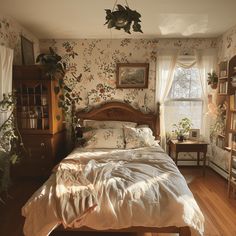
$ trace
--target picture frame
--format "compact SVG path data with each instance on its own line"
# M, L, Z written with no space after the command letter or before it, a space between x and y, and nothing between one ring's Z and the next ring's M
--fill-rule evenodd
M21 34L21 44L22 60L22 64L25 65L31 65L35 64L34 55L34 51L33 42L29 40L23 36Z
M116 74L116 87L119 88L140 88L140 89L144 88L148 88L148 81L149 67L149 63L117 63Z
M192 140L199 140L200 136L200 129L190 129L189 134L189 139Z

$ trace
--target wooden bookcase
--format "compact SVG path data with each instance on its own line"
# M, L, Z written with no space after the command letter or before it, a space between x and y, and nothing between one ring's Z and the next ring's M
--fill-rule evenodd
M235 56L231 58L229 62L229 69L228 67L229 74L228 79L229 77L229 88L228 92L229 98L228 119L227 125L228 137L228 146L231 147L235 141L236 129L236 82L235 84L236 80L236 56Z
M224 106L226 107L224 115L226 116L224 127L224 132L218 134L218 136L216 142L217 146L224 149L226 147L228 151L232 146L232 138L236 133L236 56L234 56L228 61L224 61L220 63L219 64L219 71L218 75L219 79L218 83L217 106Z
M55 94L54 89L56 82L48 77L46 71L45 67L37 65L31 66L14 66L13 71L13 87L16 91L17 103L17 107L16 109L18 126L24 142L27 152L20 165L15 168L14 172L18 172L18 175L29 176L45 176L49 174L52 168L60 159L64 157L66 148L66 135L63 121L64 119L62 109L58 107L58 95Z
M222 114L221 115L226 117L224 125L224 129L222 129L222 131L217 134L216 141L216 145L221 148L224 149L227 144L228 140L227 135L227 118L228 114L227 113L227 108L229 103L228 91L229 89L228 69L228 61L222 61L224 62L220 62L218 66L218 84L217 99L216 103L217 106L222 108ZM223 109L225 107L226 109Z

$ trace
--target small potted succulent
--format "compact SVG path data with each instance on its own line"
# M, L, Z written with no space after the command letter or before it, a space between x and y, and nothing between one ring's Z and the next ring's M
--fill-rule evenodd
M186 137L189 133L190 128L191 130L192 124L190 119L185 117L176 124L173 124L173 128L172 132L176 135L178 141L182 142Z
M218 78L218 77L215 71L211 71L213 72L209 72L208 75L208 79L207 80L209 86L210 84L212 89L216 89L217 88Z

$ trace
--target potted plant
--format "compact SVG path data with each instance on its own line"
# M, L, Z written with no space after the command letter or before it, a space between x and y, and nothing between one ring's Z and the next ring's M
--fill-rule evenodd
M176 124L173 124L173 128L172 132L176 135L177 139L177 140L182 142L186 137L189 133L190 128L191 130L192 124L190 119L185 117Z
M208 79L207 80L209 86L210 84L212 89L216 89L217 88L218 78L218 77L215 71L211 71L213 72L209 72L208 75Z
M15 112L16 106L16 100L15 91L11 92L13 93L3 94L3 98L0 102L0 112L5 113L10 112L10 114L0 127L1 138L0 141L0 202L3 202L1 197L3 193L6 193L10 182L10 168L11 164L15 164L18 161L22 154L26 152L23 143L22 138L19 132L16 120L16 116Z

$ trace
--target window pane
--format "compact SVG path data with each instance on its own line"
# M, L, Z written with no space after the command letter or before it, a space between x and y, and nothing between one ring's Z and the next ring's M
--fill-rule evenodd
M202 90L199 77L198 69L193 67L188 69L180 68L182 67L177 67L175 70L174 78L171 90L170 91L168 96L170 99L179 98L201 98L202 92Z
M169 101L165 103L165 114L166 130L167 132L171 132L173 128L172 127L173 123L178 123L181 119L186 117L190 119L194 125L191 127L199 129L201 128L202 116L202 101Z

